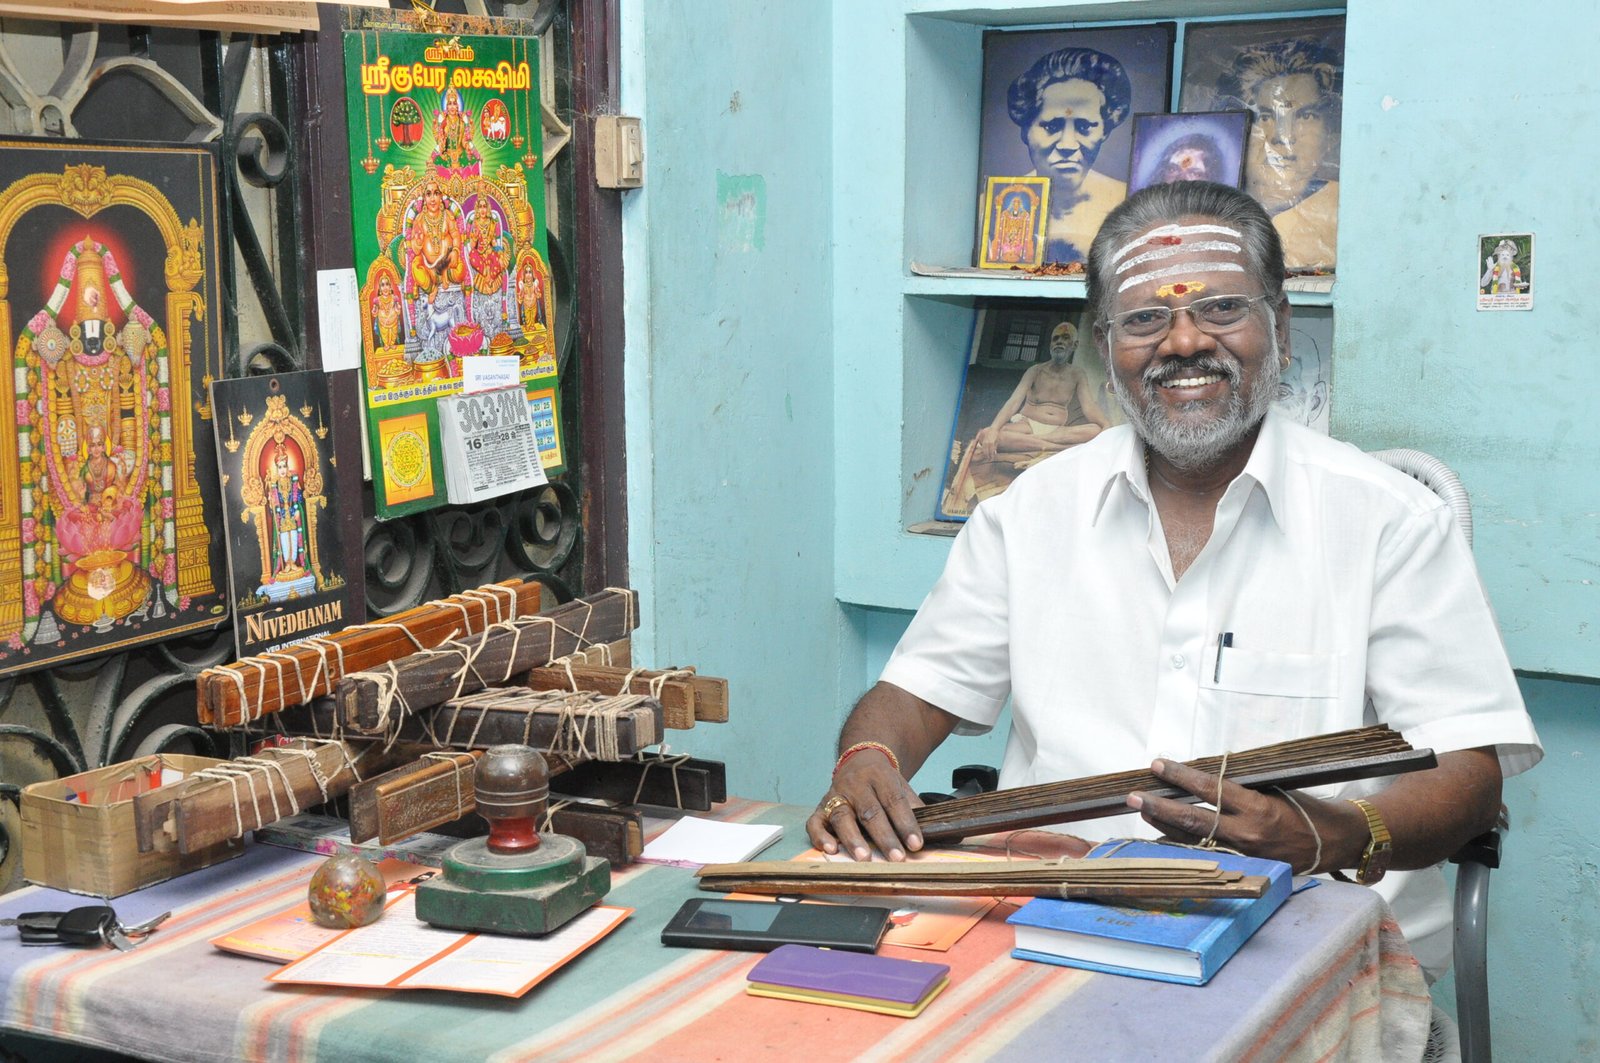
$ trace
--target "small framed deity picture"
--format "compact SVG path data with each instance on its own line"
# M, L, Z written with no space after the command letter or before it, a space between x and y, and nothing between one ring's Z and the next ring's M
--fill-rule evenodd
M1339 16L1190 24L1186 29L1179 110L1187 113L1242 109L1252 114L1245 158L1243 187L1271 214L1284 245L1286 267L1295 272L1328 272L1335 268L1345 29L1345 17Z
M987 179L983 203L984 221L978 264L981 268L1010 269L1039 266L1043 261L1050 180L1044 177L1010 177L992 176Z
M1129 188L1130 195L1152 185L1184 181L1209 181L1240 188L1243 176L1243 160L1250 115L1245 110L1184 114L1143 114L1134 116Z
M1532 233L1480 235L1478 239L1477 292L1477 309L1481 311L1532 310L1533 305L1533 251L1534 237Z
M1174 24L1166 22L1131 26L1064 30L989 32L984 39L979 158L979 191L986 189L991 176L1027 175L1049 179L1051 189L1043 262L1068 265L1085 261L1089 245L1107 214L1127 196L1130 132L1127 120L1132 114L1164 111L1169 108Z

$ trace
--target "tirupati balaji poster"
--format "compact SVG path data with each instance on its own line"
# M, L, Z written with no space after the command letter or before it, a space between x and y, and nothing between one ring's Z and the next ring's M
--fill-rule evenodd
M216 381L211 387L229 563L229 577L239 657L251 656L361 622L356 583L349 581L339 541L337 513L341 505L355 505L360 493L358 481L341 486L336 462L327 379L323 373L306 372Z
M136 148L83 142L0 140L0 405L0 674L51 664L217 625L225 616L222 543L209 529L220 527L207 383L223 370L215 160L204 148Z
M445 504L446 492L436 399L460 390L464 360L484 355L516 355L537 425L559 426L553 296L546 238L537 42L518 37L450 37L369 30L344 34L355 256L359 282L368 437L377 516L390 517ZM566 462L559 429L541 434L541 458L548 473L561 472Z

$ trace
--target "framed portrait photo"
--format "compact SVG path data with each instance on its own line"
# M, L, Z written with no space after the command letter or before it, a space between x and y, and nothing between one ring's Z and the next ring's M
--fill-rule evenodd
M1025 469L1090 439L1123 419L1107 385L1104 366L1095 352L1080 300L983 300L977 305L967 365L953 423L951 449L935 515L941 520L965 521L979 502L1003 492Z
M1209 181L1239 188L1242 182L1244 153L1250 115L1245 110L1186 114L1142 114L1133 116L1133 139L1128 192L1132 194L1152 185L1184 181Z
M1043 260L1050 180L1042 177L991 177L987 180L983 204L984 223L978 264L981 268L1010 269L1039 266Z
M1130 137L1129 118L1136 113L1169 110L1174 23L1163 22L1135 26L1041 31L989 32L984 39L978 190L981 195L991 177L1024 176L1044 177L1051 183L1043 262L1069 264L1084 262L1091 241L1107 214L1127 196Z
M1185 40L1179 111L1192 113L1243 109L1252 115L1245 157L1243 188L1268 210L1283 241L1286 267L1292 271L1323 272L1335 269L1345 26L1343 15L1309 18L1192 24L1188 28Z

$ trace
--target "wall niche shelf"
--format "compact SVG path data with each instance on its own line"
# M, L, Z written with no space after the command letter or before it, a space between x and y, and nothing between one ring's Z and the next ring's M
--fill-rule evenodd
M835 33L835 101L835 112L835 485L835 598L846 604L908 611L916 608L941 572L950 548L949 528L929 529L950 451L950 432L976 305L981 299L1080 300L1087 294L1083 278L1027 276L969 269L977 220L977 184L983 36L989 30L1175 19L1183 23L1233 16L1311 15L1342 11L1345 4L1279 0L1023 0L887 0L860 6ZM1291 286L1290 301L1315 317L1334 313L1333 278L1299 278Z

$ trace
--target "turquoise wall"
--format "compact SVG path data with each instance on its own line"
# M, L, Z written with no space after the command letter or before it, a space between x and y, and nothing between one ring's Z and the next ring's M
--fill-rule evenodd
M645 118L645 188L626 197L625 240L630 570L646 620L638 641L641 662L689 665L730 680L732 725L703 724L668 736L673 748L729 762L729 788L747 797L805 799L828 777L834 726L818 729L817 714L832 712L840 641L832 589L832 325L830 311L830 13L826 4L697 0L629 0L623 6L624 108Z
M1414 445L1453 466L1472 493L1480 564L1515 665L1528 671L1600 676L1600 410L1592 385L1596 323L1594 223L1600 209L1594 175L1598 152L1589 135L1600 115L1600 87L1593 70L1598 4L1591 0L1549 0L1521 5L1509 19L1504 3L1351 3L1348 18L1333 407L1333 433L1365 447ZM1535 301L1531 312L1476 312L1479 233L1533 232Z
M907 260L937 257L941 216L970 212L959 126L970 103L960 89L985 13L946 20L943 0L623 0L624 110L646 118L646 188L626 196L631 581L646 597L639 657L653 664L687 662L733 680L733 723L671 734L674 747L728 760L735 791L809 804L825 786L835 732L853 700L870 685L948 549L948 542L903 531L930 510L927 468L938 456L958 382L961 341L946 335L991 281L952 286L906 275ZM1549 755L1540 767L1506 785L1514 826L1492 888L1491 973L1496 1048L1502 1059L1580 1060L1600 1057L1600 825L1590 781L1600 750L1600 684L1562 676L1600 675L1600 412L1580 373L1592 373L1600 304L1592 285L1596 85L1590 66L1595 0L1548 0L1507 13L1503 3L1352 1L1349 16L1339 280L1335 298L1333 433L1366 447L1419 446L1460 470L1475 502L1480 566ZM1532 313L1480 314L1473 309L1479 232L1535 231L1537 300ZM1285 7L1279 3L977 1L1005 24ZM955 764L1000 761L1000 735L947 742L914 783L943 789Z

